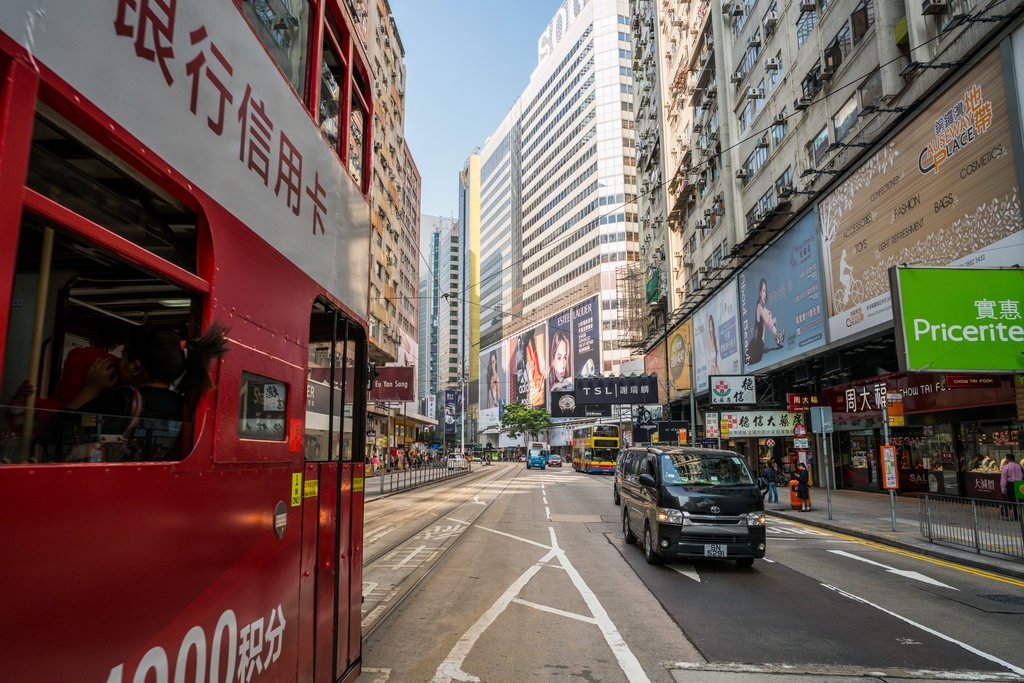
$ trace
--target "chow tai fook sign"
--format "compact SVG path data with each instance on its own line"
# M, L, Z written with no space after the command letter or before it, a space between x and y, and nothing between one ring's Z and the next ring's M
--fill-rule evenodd
M898 393L902 398L903 413L907 415L933 413L938 411L1006 405L1014 403L1014 389L1012 376L999 377L998 386L952 387L947 384L945 375L929 373L903 374L899 372L825 388L821 394L824 404L832 408L835 421L847 422L881 417L883 404L888 393Z
M720 418L721 432L722 438L740 438L770 436L792 436L794 427L805 423L805 415L786 411L746 411L734 412L722 411Z
M946 90L862 166L819 203L818 210L827 298L829 339L834 342L892 319L888 269L902 263L966 267L1006 267L1018 264L1024 244L1020 204L1000 51L995 49Z
M807 413L812 408L823 405L820 394L810 393L787 393L787 403L789 411L796 413Z
M658 403L658 385L656 376L640 376L634 377L587 378L577 378L575 396L580 403L588 405L611 404L653 404Z
M898 356L901 371L1000 372L1024 372L1024 323L1021 306L1024 296L1024 269L982 269L898 267L892 269L891 275Z

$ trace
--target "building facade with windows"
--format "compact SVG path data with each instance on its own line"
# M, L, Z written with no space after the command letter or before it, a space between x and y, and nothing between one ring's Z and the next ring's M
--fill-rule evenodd
M1020 2L982 3L890 0L737 0L695 6L697 34L690 55L692 125L689 159L666 179L671 195L682 197L680 216L686 284L682 301L673 307L665 333L647 341L646 352L664 354L661 340L686 335L693 347L694 400L698 438L708 426L710 375L752 374L758 390L758 409L710 410L712 417L729 417L730 437L723 442L759 467L770 459L790 470L800 457L813 457L817 480L854 488L878 489L882 409L878 396L898 392L907 410L906 423L891 435L900 452L900 490L969 494L985 488L974 467L975 456L1008 434L1013 448L1021 450L1020 421L1008 379L995 380L990 395L973 394L952 375L905 375L896 352L888 268L900 264L961 267L1005 267L1024 263L1024 247L1019 192L1024 171L1021 126L1024 43ZM836 466L827 472L814 446L795 448L788 394L832 406L837 426L830 447ZM673 414L688 414L689 395L671 405ZM635 41L642 38L646 27L634 21ZM636 116L654 116L645 101ZM655 11L670 11L674 3L661 1Z
M499 402L527 400L514 388L516 374L523 381L527 353L535 376L530 402L548 405L549 386L559 382L539 379L553 349L541 347L555 339L549 323L582 302L596 301L586 309L593 315L593 343L588 341L588 372L614 372L630 352L619 345L617 269L639 260L636 196L637 177L634 135L632 57L626 0L587 0L564 2L538 42L538 64L525 91L480 151L479 306L479 361L476 365L476 404L480 406L479 441L494 441Z

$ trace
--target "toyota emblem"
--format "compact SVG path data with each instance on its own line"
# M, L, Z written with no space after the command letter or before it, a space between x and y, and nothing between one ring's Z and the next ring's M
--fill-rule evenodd
M721 508L717 506L713 506L709 509L712 513L717 514L721 512Z

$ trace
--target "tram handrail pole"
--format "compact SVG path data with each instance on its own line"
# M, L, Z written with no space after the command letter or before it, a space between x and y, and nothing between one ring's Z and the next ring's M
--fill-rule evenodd
M55 231L50 227L45 227L41 251L35 315L29 365L28 379L36 389L25 398L25 409L20 457L21 463L27 463L30 458L35 416L35 404L40 388L38 378L40 367L47 302Z

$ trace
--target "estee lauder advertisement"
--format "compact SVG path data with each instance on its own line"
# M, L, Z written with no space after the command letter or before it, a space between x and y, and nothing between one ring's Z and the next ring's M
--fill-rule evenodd
M887 270L897 264L939 266L992 267L1019 264L1024 250L1024 236L1000 53L995 49L918 115L914 120L818 205L822 238L830 340L835 341L893 319Z

